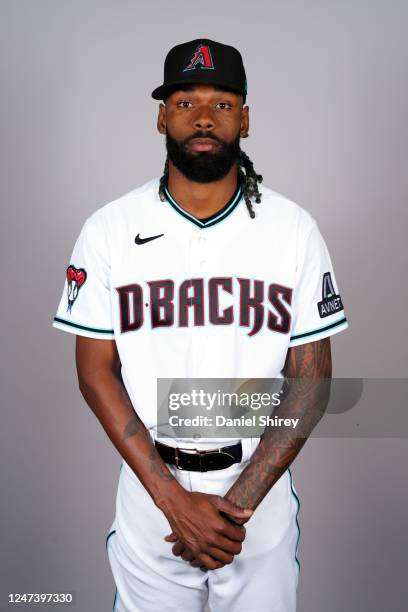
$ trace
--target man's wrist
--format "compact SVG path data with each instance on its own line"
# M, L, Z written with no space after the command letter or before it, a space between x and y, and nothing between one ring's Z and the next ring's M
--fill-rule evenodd
M245 499L245 502L241 497L239 491L239 486L235 486L235 482L234 484L224 497L229 501L230 501L240 508L244 508L250 510L254 509L249 498Z
M160 487L153 496L154 503L166 516L178 505L184 501L188 493L180 484L176 479L160 483Z

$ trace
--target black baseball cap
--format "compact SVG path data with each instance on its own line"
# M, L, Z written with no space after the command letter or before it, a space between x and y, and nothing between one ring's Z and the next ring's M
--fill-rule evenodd
M247 91L246 76L241 54L238 50L231 46L207 39L197 39L174 46L167 54L164 65L164 84L154 89L151 95L154 99L163 100L180 86L187 84L209 84L218 86L223 89L234 91L242 95L245 103Z

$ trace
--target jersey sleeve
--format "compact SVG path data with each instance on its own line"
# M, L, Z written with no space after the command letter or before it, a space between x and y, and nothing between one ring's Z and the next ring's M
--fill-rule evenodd
M109 251L102 221L95 214L86 220L74 247L71 259L65 273L65 282L61 298L56 315L53 321L53 327L75 334L98 339L114 339L114 334L111 303Z
M293 298L292 323L289 347L297 346L306 343L322 339L346 329L349 325L345 315L343 303L340 295L328 249L315 221L313 220L312 228L309 232L298 263L297 276Z

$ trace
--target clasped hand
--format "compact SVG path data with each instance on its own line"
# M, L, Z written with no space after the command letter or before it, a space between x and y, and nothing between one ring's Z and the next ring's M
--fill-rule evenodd
M173 532L165 537L166 541L174 544L172 548L173 554L188 562L194 567L199 567L204 571L218 569L232 562L234 556L240 554L246 531L243 525L252 515L253 511L240 508L230 501L220 496L196 492L189 492L185 491L185 495L175 502L166 514Z

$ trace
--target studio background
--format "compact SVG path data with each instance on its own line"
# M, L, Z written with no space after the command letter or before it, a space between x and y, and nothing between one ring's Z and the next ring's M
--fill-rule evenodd
M74 360L74 337L51 328L73 246L84 221L93 211L162 172L165 155L163 138L156 131L157 103L149 94L161 82L164 56L172 45L202 36L232 44L242 51L248 78L251 134L242 144L268 186L301 204L315 217L329 248L351 328L331 338L335 377L406 377L407 231L407 5L402 1L301 1L145 2L133 0L6 0L1 1L1 201L2 357L1 498L2 552L0 592L75 591L79 612L104 612L112 609L114 586L105 549L105 536L113 518L120 458L78 391ZM299 612L402 612L405 608L405 579L407 540L406 438L378 439L312 439L303 448L292 469L301 501Z

